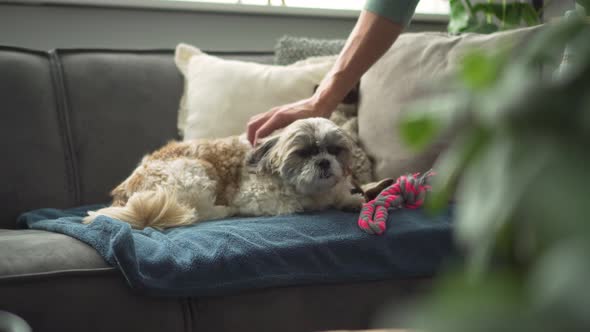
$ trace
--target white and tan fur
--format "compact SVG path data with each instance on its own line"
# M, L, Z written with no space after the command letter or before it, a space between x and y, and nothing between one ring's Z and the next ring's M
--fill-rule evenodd
M144 158L130 176L112 191L113 202L110 207L90 212L83 222L90 223L100 214L128 222L135 228L153 227L163 228L187 225L200 221L218 219L236 215L247 216L266 216L279 215L330 208L347 209L360 209L363 202L362 196L351 194L350 172L351 146L350 137L328 119L312 118L294 122L275 136L268 139L255 149L250 146L244 135L221 139L172 142Z

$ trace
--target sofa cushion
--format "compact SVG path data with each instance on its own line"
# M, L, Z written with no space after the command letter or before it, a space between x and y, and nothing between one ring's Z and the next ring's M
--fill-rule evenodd
M223 296L188 298L184 296L168 298L145 296L136 293L129 287L125 278L117 269L108 267L93 249L79 241L64 235L36 230L0 230L0 309L15 313L24 318L35 331L146 331L294 331L314 331L334 329L361 329L370 327L372 320L385 303L394 300L397 307L403 310L405 303L428 288L429 279L404 279L321 285L272 288L260 290L250 290Z
M429 279L403 279L327 285L316 285L275 288L245 292L232 295L194 299L195 331L264 331L303 332L337 330L356 330L379 327L378 317L386 305L390 305L387 311L389 322L400 328L408 327L403 315L409 305L421 295L427 294L431 285Z
M78 205L105 202L109 200L109 191L132 171L143 155L152 151L170 140L178 138L176 127L178 105L183 89L182 76L175 66L172 50L156 51L88 50L59 50L57 53L63 76L65 100L70 119L75 160L79 179L78 184L79 196ZM239 60L270 62L272 58L264 53L220 52L220 56Z
M131 293L124 278L118 270L106 264L93 248L71 237L57 233L34 230L0 230L0 309L15 313L24 318L35 331L183 331L185 323L182 299L161 299L140 297Z
M71 271L58 274L37 274L30 276L23 276L17 279L0 279L0 309L14 313L25 319L35 332L53 331L74 332L82 331L87 332L111 331L115 332L140 331L144 332L171 331L192 331L190 324L187 300L182 298L166 299L140 296L130 292L123 276L115 270L101 271Z
M173 50L155 51L89 50L62 50L51 53L0 46L0 98L3 102L0 126L0 140L9 144L0 144L0 153L7 162L0 163L0 172L3 176L0 197L3 203L0 213L0 228L14 228L17 215L28 210L45 207L64 208L86 203L107 202L109 191L133 169L143 154L151 151L167 141L177 137L175 130L179 97L182 92L182 79L173 62ZM272 63L274 57L266 52L216 52L221 58Z
M64 89L70 120L76 161L79 177L79 204L106 202L110 190L119 182L123 180L139 161L143 154L147 153L176 137L175 118L178 100L182 91L182 81L170 53L154 51L136 52L114 51L69 51L57 51L63 74Z
M0 121L0 154L2 158L0 165L1 182L0 189L0 200L2 204L0 211L0 228L14 228L17 215L23 211L49 206L61 208L72 206L76 203L74 185L75 176L72 171L71 154L67 147L68 138L64 115L59 108L52 77L49 56L45 53L5 47L0 47L0 100L3 104L0 108L2 117Z
M394 300L397 308L402 309L407 302L426 290L430 284L429 279L403 279L320 285L272 288L260 290L250 290L223 296L188 298L184 296L168 298L145 296L136 293L129 287L125 278L118 270L107 266L93 249L79 241L61 234L35 230L0 230L0 309L15 313L25 319L35 331L86 331L146 331L279 331L294 332L339 329L362 329L370 327L372 320L385 303Z
M386 53L361 79L359 111L359 136L362 144L369 155L374 159L375 175L377 179L388 178L395 178L405 173L422 172L430 168L439 154L447 145L446 137L439 140L423 152L415 153L409 150L400 139L398 128L399 116L405 105L427 93L426 84L450 74L460 64L461 56L471 49L477 48L494 51L505 45L525 40L541 29L542 25L486 35L466 34L459 36L450 36L443 33L427 32L402 34L394 44Z
M112 269L93 248L73 238L62 234L36 230L0 230L0 251L2 255L0 261L0 279L19 278L23 276L39 274L47 275L71 271L85 271L105 269Z
M130 224L101 215L89 225L81 224L82 216L99 207L82 207L64 211L45 209L23 214L19 219L20 226L63 233L74 237L92 246L110 264L117 267L125 274L130 286L148 294L171 296L187 295L196 296L225 294L245 290L291 285L427 277L435 273L443 263L456 254L452 239L452 206L436 215L428 214L421 210L402 209L390 214L387 223L391 226L383 236L366 235L357 225L358 213L349 213L333 210L320 212L270 217L232 218L159 231L149 227L142 230L131 229Z
M387 314L403 312L406 305L429 289L430 283L428 279L390 280L385 281L277 288L245 292L228 296L189 298L164 298L143 296L133 293L126 284L124 277L115 271L83 272L22 278L17 280L0 280L0 309L15 313L27 321L36 332L54 331L73 332L98 332L102 331L123 332L133 331L152 332L168 331L185 332L215 331L220 332L257 331L307 332L340 329L365 329L371 327L380 309L388 302L394 301L396 308Z

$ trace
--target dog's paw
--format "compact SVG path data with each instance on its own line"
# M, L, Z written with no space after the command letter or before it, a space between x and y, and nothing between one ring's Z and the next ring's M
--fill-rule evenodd
M354 195L347 196L340 204L339 209L340 209L347 212L360 212L364 203L366 202L364 196L361 194L352 194Z
M361 189L365 196L367 200L372 200L376 198L381 192L381 191L385 189L394 183L396 181L392 178L387 178L380 181L369 183L362 186L361 185Z
M82 224L89 224L93 222L96 218L99 215L94 211L87 211L88 215L87 216L83 218Z

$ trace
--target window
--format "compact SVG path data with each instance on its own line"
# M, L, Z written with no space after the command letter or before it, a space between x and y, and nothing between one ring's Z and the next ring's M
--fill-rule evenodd
M200 2L251 5L263 5L282 6L283 4L288 7L303 8L315 8L340 10L358 10L362 8L365 2L365 0L288 0L219 0L182 0L180 1ZM449 4L448 0L421 0L417 6L416 13L421 14L449 14ZM162 0L165 1L179 1L177 0Z
M84 6L115 7L183 10L191 10L209 12L220 12L280 15L340 17L347 18L356 18L360 9L364 6L366 0L19 0L26 4L43 5L67 5ZM448 22L449 0L420 0L417 6L415 18L440 22Z

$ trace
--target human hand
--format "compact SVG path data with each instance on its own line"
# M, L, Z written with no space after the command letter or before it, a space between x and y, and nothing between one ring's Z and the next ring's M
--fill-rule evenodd
M321 105L312 97L289 104L273 108L269 111L253 116L249 121L247 127L247 136L250 143L255 146L258 140L267 136L276 130L287 126L297 120L312 117L327 117L331 114L332 109Z

